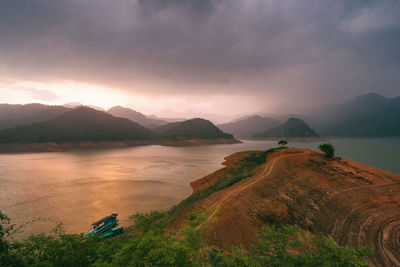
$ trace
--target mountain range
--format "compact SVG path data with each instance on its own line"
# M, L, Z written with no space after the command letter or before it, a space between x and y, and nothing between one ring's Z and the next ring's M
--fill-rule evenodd
M329 137L400 137L400 97L393 98L389 98L373 93L361 95L342 103L323 106L305 114L298 114L289 116L285 115L274 115L273 119L278 122L287 117L292 117L301 118L309 127L322 136ZM267 118L271 119L271 117L257 116L251 116L220 125L221 129L232 133L240 138L249 139L276 126L271 126L275 121L268 122ZM261 130L257 127L265 122L265 129Z
M0 130L16 127L17 126L28 125L33 123L45 121L56 117L64 113L73 110L62 106L50 106L39 104L16 105L4 104L0 104Z
M71 142L81 142L92 141L96 142L103 141L121 141L144 140L149 140L154 138L154 134L148 129L136 123L124 118L117 118L107 113L86 107L80 107L62 114L56 117L46 121L18 127L7 129L0 132L0 143L35 143L54 142L58 143Z
M168 122L164 120L151 118L152 117L148 117L141 113L136 111L129 108L125 108L121 106L117 106L110 108L107 112L116 117L119 117L126 118L139 124L147 128L152 129L159 127L159 126L167 124Z
M383 137L400 136L400 97L390 99L374 93L364 95L360 95L348 101L340 104L324 106L305 116L304 119L314 128L324 136L339 136L362 137Z
M3 151L25 151L21 146L14 147L15 144L20 145L27 144L31 147L34 144L47 144L51 143L62 144L72 143L75 144L81 144L87 142L97 143L102 142L122 142L128 145L137 144L131 142L136 142L154 144L163 144L168 141L175 141L166 145L182 145L178 141L186 141L196 139L195 143L186 142L184 145L201 145L204 139L206 144L219 143L230 143L237 142L231 134L224 133L209 121L202 119L193 119L182 122L170 123L163 126L159 127L153 131L144 127L137 123L125 118L116 117L106 112L93 109L85 106L81 106L72 110L69 110L51 119L26 125L22 125L6 129L0 131L0 144L6 145ZM32 150L37 151L43 148L46 152L49 146L33 146ZM63 147L58 147L51 146L50 149L58 151L62 151ZM73 149L73 147L67 149Z
M303 120L292 118L282 124L280 120L272 117L252 116L243 117L228 123L221 124L217 127L210 121L199 119L186 120L179 122L172 122L143 114L132 109L117 106L105 111L94 110L83 106L74 109L63 106L51 106L40 104L12 105L0 103L0 142L35 141L76 140L107 140L158 139L182 139L201 138L205 139L220 138L234 138L231 134L242 139L280 137L318 137L317 132L322 136L373 137L391 137L400 136L400 97L390 99L377 94L372 93L358 96L344 103L324 106L305 115L295 116ZM99 121L89 116L98 116ZM45 131L40 138L39 131ZM118 116L125 120L116 120ZM114 127L109 131L106 127ZM123 128L127 133L121 133ZM103 136L98 132L104 131ZM95 121L99 123L90 123Z

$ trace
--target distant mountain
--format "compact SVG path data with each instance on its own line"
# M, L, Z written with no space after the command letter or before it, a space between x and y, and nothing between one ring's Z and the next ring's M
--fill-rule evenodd
M269 129L266 132L254 135L254 138L271 138L275 137L296 138L302 138L319 137L319 135L306 124L303 120L296 118L289 118L286 122L277 127Z
M222 131L211 122L207 120L197 118L181 122L171 123L159 127L153 130L158 136L164 139L191 139L195 138L206 139L219 139L217 138L226 139L234 139L233 135L225 133Z
M147 128L152 129L159 127L159 126L167 124L169 122L160 119L156 119L148 117L141 113L136 111L129 108L125 108L120 106L116 106L111 108L107 111L107 112L116 117L119 117L128 119L141 125Z
M86 107L80 107L71 111L67 112L47 121L19 127L4 130L0 132L0 143L40 143L51 142L62 143L66 142L105 141L123 141L146 140L152 139L154 135L151 131L134 122L124 118L116 118L109 114Z
M273 118L267 118L256 115L257 116L253 116L240 119L234 121L229 123L218 125L219 128L225 132L232 133L235 137L243 139L248 139L253 137L253 135L260 133L274 127L278 126L280 123L279 121Z
M155 114L157 117L161 117L165 120L170 121L172 121L166 118L172 118L173 121L182 121L182 120L178 118L187 118L183 120L186 120L190 118L203 118L209 120L215 124L221 124L226 123L238 118L243 117L243 115L224 115L213 113L207 113L199 112L188 110L185 112L179 112L175 111L172 109L167 108L159 111Z
M175 117L177 118L165 117L159 117L155 115L149 115L146 117L158 120L166 121L167 123L180 122L184 121L190 119L188 118L179 118Z
M89 107L93 109L101 111L105 111L104 108L98 106L92 105L83 105L82 103L78 102L69 102L71 103L67 103L62 106L72 109L77 108L83 106Z
M8 120L21 119L29 117L36 113L40 112L46 109L47 109L48 106L42 104L34 103L32 104L28 104L24 105L16 104L15 105L11 104L0 104L0 121L4 120Z
M55 117L71 110L65 107L61 106L50 106L39 104L15 105L2 104L0 107L0 130L11 128L18 126L28 125L33 123L45 121L51 119Z
M318 129L321 134L327 136L347 136L370 137L381 137L400 136L400 97L390 99L374 93L358 96L347 102L340 104L327 106L315 111L306 117L311 125Z

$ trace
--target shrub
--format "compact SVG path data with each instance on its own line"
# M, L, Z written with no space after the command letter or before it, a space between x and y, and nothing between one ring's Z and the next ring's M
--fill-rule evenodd
M158 211L151 211L148 213L135 213L137 214L131 216L130 219L133 224L133 229L136 230L140 230L144 232L147 232L151 230L155 230L152 228L159 228L156 226L160 226L157 224L155 224L155 222L165 216L165 213Z
M321 151L325 153L326 157L331 158L334 156L334 152L335 150L332 144L328 143L330 144L320 144L319 147Z
M283 146L287 145L289 143L287 141L282 139L282 141L281 139L278 143L278 145Z

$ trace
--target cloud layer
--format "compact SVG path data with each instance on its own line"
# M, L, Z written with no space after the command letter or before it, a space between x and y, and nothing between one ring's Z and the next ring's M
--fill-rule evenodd
M225 95L265 97L305 106L312 102L344 99L354 95L373 91L390 96L400 95L400 1L340 0L336 1L254 0L100 0L34 0L4 0L0 4L0 79L9 81L32 80L45 82L72 81L107 86L134 93L191 95L196 96Z

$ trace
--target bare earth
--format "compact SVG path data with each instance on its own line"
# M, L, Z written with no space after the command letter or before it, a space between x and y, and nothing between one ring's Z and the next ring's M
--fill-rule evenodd
M258 231L264 224L275 224L279 225L292 224L298 225L315 233L330 235L341 245L357 246L371 244L375 251L370 266L400 266L400 176L340 158L328 159L320 153L302 149L288 149L268 154L266 163L259 167L256 174L212 195L196 204L188 210L179 215L172 228L176 230L181 227L186 212L216 206L215 210L208 215L209 232L208 237L210 243L222 247L231 244L249 246L254 242ZM208 187L227 173L245 154L239 153L226 158L226 167L212 174L191 183L194 192Z

